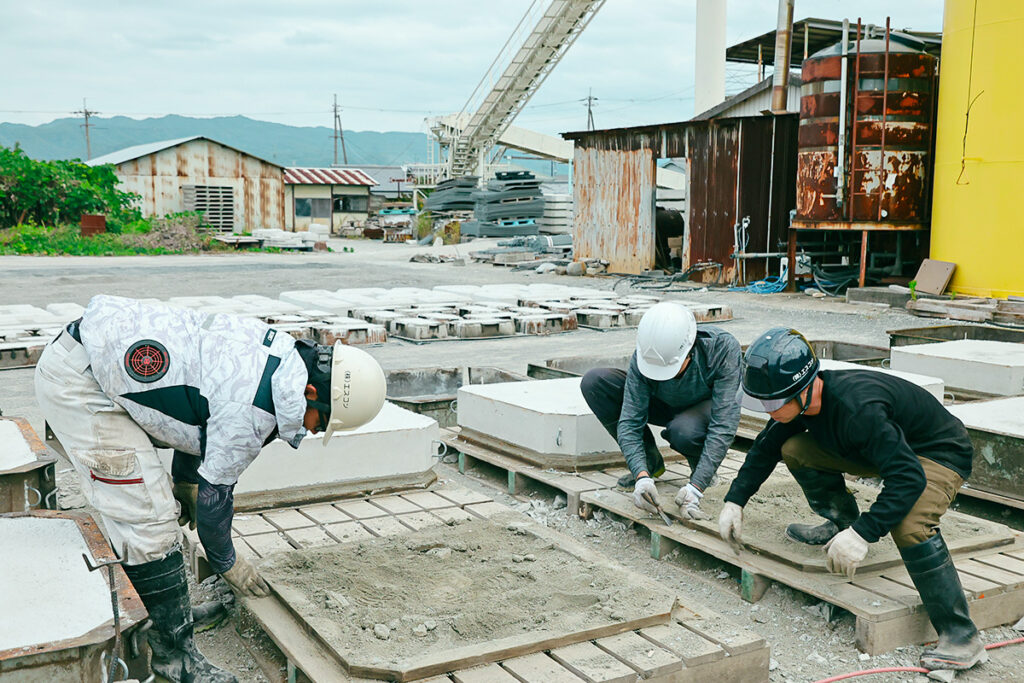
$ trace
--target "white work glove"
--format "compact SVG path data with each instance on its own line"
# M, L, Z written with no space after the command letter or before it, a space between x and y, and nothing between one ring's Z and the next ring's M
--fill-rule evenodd
M823 548L827 552L826 563L827 567L830 572L846 574L849 578L853 580L856 569L866 556L868 549L868 543L850 527L835 535Z
M682 514L693 520L709 520L711 516L700 509L700 502L704 495L702 492L690 483L681 488L674 499L675 504L679 507Z
M719 525L721 537L730 544L738 554L742 547L741 535L742 515L742 507L732 502L725 502L719 518Z
M633 502L637 507L654 514L658 514L659 501L657 491L652 477L642 477L636 481L633 494Z
M221 575L233 590L241 596L254 597L263 597L269 594L269 587L259 575L254 567L244 558L236 555L236 560L233 566Z

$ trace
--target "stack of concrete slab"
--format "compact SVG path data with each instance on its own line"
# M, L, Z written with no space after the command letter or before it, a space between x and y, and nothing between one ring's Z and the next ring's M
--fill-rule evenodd
M975 450L972 473L967 485L969 489L996 495L996 501L1024 509L1024 396L1014 397L972 402L947 406L950 412L964 423L972 440Z
M891 351L891 365L893 369L932 375L942 378L949 387L993 395L1012 396L1024 394L1024 344L985 340L963 339L954 341L893 347Z
M81 315L81 308L71 304L49 305L46 310L30 305L0 305L0 368L14 368L34 365L46 344L58 334L63 326Z
M543 216L537 221L540 232L551 234L571 233L573 221L573 199L571 194L544 193L544 209Z

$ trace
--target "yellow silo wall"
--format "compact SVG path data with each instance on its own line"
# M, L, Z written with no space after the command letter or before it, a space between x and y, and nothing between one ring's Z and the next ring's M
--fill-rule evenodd
M936 148L930 257L958 264L950 288L960 294L1001 297L1012 295L1024 296L1024 0L945 0L939 100L936 128ZM965 118L970 100L975 99L965 134Z

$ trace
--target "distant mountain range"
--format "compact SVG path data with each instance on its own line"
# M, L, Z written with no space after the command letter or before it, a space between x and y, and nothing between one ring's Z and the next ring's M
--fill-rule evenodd
M325 127L298 127L250 119L244 116L199 118L169 115L160 118L134 119L122 116L92 119L91 140L92 156L96 157L134 145L196 135L203 135L284 166L329 166L333 161L333 131ZM11 147L16 143L32 158L44 160L82 158L86 157L82 118L64 118L36 126L0 122L0 145ZM345 130L344 134L349 165L424 163L427 159L427 136L419 132L382 132ZM342 156L339 148L339 163Z

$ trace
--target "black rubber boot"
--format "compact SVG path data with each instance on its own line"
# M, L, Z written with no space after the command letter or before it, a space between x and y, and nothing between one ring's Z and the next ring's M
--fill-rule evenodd
M652 432L649 427L645 427L643 437L646 456L646 464L648 473L654 478L660 477L665 471L663 456L657 446ZM624 489L633 489L636 480L632 472L628 472L618 479L617 485ZM606 424L602 423L607 432L617 441L617 423Z
M192 615L182 553L178 547L163 559L133 566L124 566L125 571L146 607L153 624L147 635L152 653L151 670L173 683L238 683L234 675L210 663L199 651L194 643Z
M792 540L809 545L824 545L840 531L852 525L859 516L859 509L853 495L847 490L843 476L835 472L826 472L809 468L791 469L792 474L801 487L812 510L826 519L821 525L801 524L790 524L786 529L786 536Z
M970 616L966 597L951 557L941 533L937 531L935 535L923 543L900 549L900 553L908 573L919 593L929 618L939 637L935 646L925 649L921 655L921 664L923 668L958 670L968 669L980 662L987 661L988 657L980 638L977 629Z

